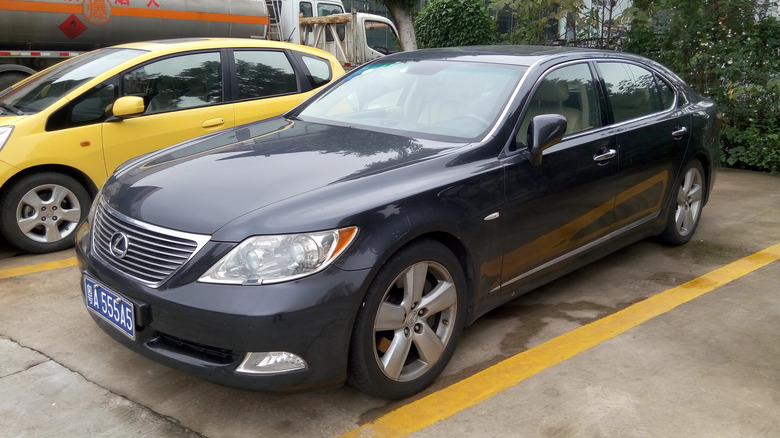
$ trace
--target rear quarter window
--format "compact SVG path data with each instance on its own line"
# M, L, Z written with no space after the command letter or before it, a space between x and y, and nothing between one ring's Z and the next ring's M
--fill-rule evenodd
M309 73L310 80L314 88L324 85L330 81L332 77L332 73L330 63L324 59L310 56L302 56L302 59Z

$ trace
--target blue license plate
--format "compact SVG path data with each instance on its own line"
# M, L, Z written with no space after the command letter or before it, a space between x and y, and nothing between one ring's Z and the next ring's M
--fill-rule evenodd
M84 281L84 290L88 309L95 313L111 324L132 339L135 339L134 305L129 300L95 282L85 276Z

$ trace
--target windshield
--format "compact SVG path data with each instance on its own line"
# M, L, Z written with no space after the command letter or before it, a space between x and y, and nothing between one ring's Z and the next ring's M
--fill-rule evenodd
M433 60L416 61L378 62L356 72L304 108L298 116L302 119L325 121L346 126L355 126L384 131L401 131L407 136L425 135L454 137L460 139L476 139L484 135L496 122L527 67L482 63Z
M94 78L98 75L146 52L141 50L108 48L90 52L60 63L46 70L39 75L15 87L8 88L0 96L0 112L20 115L34 113L40 111L69 93L82 84Z

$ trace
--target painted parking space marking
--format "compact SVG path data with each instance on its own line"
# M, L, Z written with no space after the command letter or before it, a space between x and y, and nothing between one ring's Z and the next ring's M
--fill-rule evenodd
M569 332L507 359L457 383L401 407L375 420L349 431L342 437L403 437L445 419L498 393L507 389L540 372L568 359L651 319L780 259L780 242L754 254L731 263L686 283L660 293L620 311Z
M71 257L69 258L55 261L8 269L0 270L0 279L15 277L35 273L71 267L77 265L77 261L75 257Z

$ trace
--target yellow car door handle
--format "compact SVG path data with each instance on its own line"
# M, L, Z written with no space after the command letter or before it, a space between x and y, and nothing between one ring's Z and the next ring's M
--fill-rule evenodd
M215 118L213 119L209 119L203 122L201 126L203 127L201 128L209 128L221 125L225 123L225 122L224 118Z

